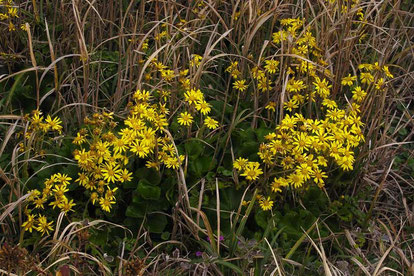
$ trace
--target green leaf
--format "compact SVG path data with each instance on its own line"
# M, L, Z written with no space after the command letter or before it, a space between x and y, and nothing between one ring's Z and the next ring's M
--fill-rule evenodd
M144 198L144 199L157 200L160 198L161 193L161 189L157 186L153 186L151 183L144 179L143 179L139 181L138 186L136 190L138 194Z
M133 203L127 207L125 215L128 217L138 218L142 218L145 216L147 209L147 208L146 204L142 203Z
M123 184L123 188L128 189L133 189L137 188L137 182L133 181L127 181L129 182L124 182Z
M151 168L147 168L143 167L138 169L134 172L134 178L142 180L144 180L149 183L153 185L158 185L161 181L161 177L158 171L156 170Z
M189 165L190 171L196 175L198 177L199 177L206 173L210 170L210 164L213 168L215 164L215 160L211 158L213 157L207 156L203 156L191 161Z
M193 139L194 140L187 140L184 145L187 155L194 158L198 157L203 151L204 149L204 145L201 141Z
M261 210L259 210L255 215L255 220L256 222L261 228L266 229L266 228L268 224L268 216L266 212Z
M165 240L169 240L170 236L170 232L163 232L161 235L161 239Z
M168 222L166 216L162 214L152 214L148 216L147 221L148 230L152 233L162 233L164 230Z

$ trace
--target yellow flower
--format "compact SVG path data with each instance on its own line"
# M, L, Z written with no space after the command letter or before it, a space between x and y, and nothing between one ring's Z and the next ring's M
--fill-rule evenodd
M266 105L265 109L275 112L276 104L275 102L271 101Z
M263 77L259 79L258 84L257 86L260 91L265 92L263 91L268 91L272 89L272 86L271 88L272 81L265 77Z
M48 235L50 230L51 232L53 229L53 227L51 226L53 223L53 221L49 222L47 222L47 218L45 216L41 215L40 215L38 219L37 227L35 229L38 231L42 233L42 237L45 233Z
M361 82L366 84L369 85L374 81L374 78L371 73L367 72L362 72L360 75Z
M65 200L62 200L58 206L61 210L62 212L66 213L70 211L75 211L71 208L77 204L73 203L73 199L72 198L69 202L67 198L63 199Z
M64 174L58 173L54 175L54 178L56 182L58 182L63 185L67 185L71 182L68 182L73 179L66 174Z
M197 102L195 106L197 110L201 112L203 115L207 115L211 110L211 108L210 104L205 101L206 100L202 100L198 102Z
M297 101L293 99L288 100L290 101L284 103L284 109L288 110L288 111L292 112L294 108L295 109L299 107L299 106Z
M271 187L272 191L276 193L277 192L282 192L281 187L284 187L288 185L288 181L284 178L283 177L277 178L275 176L273 183L272 181Z
M266 65L264 67L266 72L270 73L271 74L275 74L278 69L277 65L278 66L280 62L276 60L267 60L265 61Z
M303 177L302 176L302 175L295 173L293 173L288 176L288 182L296 188L302 187L304 182L305 182Z
M132 173L130 172L126 169L124 169L121 174L119 178L118 179L121 183L126 182L128 182L132 180Z
M327 174L318 168L316 169L314 169L312 175L314 182L319 185L319 186L324 184L324 180L322 179L327 178Z
M17 8L10 7L12 8L8 8L8 14L10 17L14 17L18 18L19 16L17 14L18 11Z
M238 90L242 92L246 90L248 86L246 83L246 80L238 80L233 83L233 88Z
M99 195L97 194L99 193L93 192L90 197L90 198L92 202L92 204L95 204L96 200L98 200Z
M356 76L351 76L349 73L348 76L347 76L343 78L342 79L341 84L344 86L351 86L356 79Z
M218 126L218 121L215 120L208 116L207 116L205 120L204 119L204 124L207 128L212 129L216 129Z
M29 231L31 234L34 227L35 221L35 215L30 214L26 215L28 216L26 221L22 224L22 226L24 230L25 231Z
M245 176L247 180L253 181L257 179L259 175L263 174L263 171L259 168L260 164L257 162L248 162L248 163L245 168L244 171L241 175L241 176Z
M44 205L43 205L47 200L47 198L45 197L39 197L34 200L35 208L42 209L44 209Z
M9 32L15 31L16 29L14 24L10 21L8 25Z
M167 160L164 162L167 168L178 169L181 163L181 162L178 158L170 156L169 156Z
M109 198L105 197L101 197L100 199L99 197L99 203L101 207L102 210L108 212L112 211L111 210L112 205L115 204L115 201L114 201Z
M385 83L385 82L384 78L380 78L375 84L375 88L378 90L381 90Z
M114 153L121 153L125 152L128 148L127 141L121 138L116 138L111 142L113 146Z
M142 92L139 88L134 94L133 96L134 100L138 103L139 102L148 102L151 98L152 97L149 91L145 90L142 90Z
M360 86L358 86L352 91L353 97L352 95L352 99L359 103L361 103L364 99L367 94Z
M57 117L53 118L53 121L50 115L48 115L45 121L51 129L59 132L60 133L61 133L62 127L61 125L62 121Z
M178 119L178 122L180 125L189 126L192 124L193 120L193 116L187 112L186 111L181 113Z
M109 182L116 182L120 176L122 172L122 171L119 166L120 165L114 165L108 162L102 170L103 179Z
M271 198L269 196L267 199L263 198L259 201L260 207L261 207L263 211L267 211L272 209L273 205L273 201L269 199Z
M157 170L158 172L159 168L159 164L158 162L154 162L149 160L146 162L146 167L149 168L153 168Z
M130 149L130 151L134 153L140 157L141 158L145 158L150 152L151 151L149 147L143 144L142 141L136 140L131 144Z
M389 68L388 66L383 66L383 70L386 74L387 77L391 78L395 77L390 73Z
M84 173L78 173L78 177L75 181L75 182L79 182L80 185L85 186L87 182L88 184L89 180L89 177Z
M114 196L116 191L118 190L118 187L115 187L115 188L111 190L110 188L106 191L105 196L105 198L107 198L111 200L115 200L115 196Z
M311 175L313 172L312 167L308 166L309 165L305 163L298 166L295 171L298 175L302 175L301 176L305 181L309 179L310 179Z
M319 77L315 77L315 82L312 83L314 84L316 90L322 98L324 98L328 97L330 93L330 89L332 86L331 84L330 86L326 79L324 79L321 81Z
M185 100L187 102L191 105L203 100L204 98L204 96L200 89L196 89L198 90L191 89L190 91L186 91L184 94Z
M86 142L86 135L82 135L82 134L78 132L76 137L73 139L72 143L78 145L80 145Z
M286 85L286 90L289 92L298 92L306 88L306 86L303 82L302 80L296 80L293 78L289 80L287 86Z
M337 161L338 165L344 170L346 171L353 170L353 161L351 159L347 159L343 158L340 157Z
M301 153L305 150L309 150L308 149L312 141L312 138L305 133L301 132L297 135L295 136L292 144L294 147L294 149Z
M240 171L245 169L248 163L248 159L247 159L240 157L233 162L233 166L236 170Z
M200 65L202 58L202 56L196 54L195 53L190 61L190 65L191 67L193 66L198 67Z

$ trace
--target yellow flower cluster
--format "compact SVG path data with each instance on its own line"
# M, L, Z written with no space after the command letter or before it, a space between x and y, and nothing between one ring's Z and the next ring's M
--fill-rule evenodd
M41 215L41 211L45 209L45 205L50 206L54 209L58 207L60 211L66 213L73 210L72 207L76 205L73 201L73 199L68 199L65 193L69 191L68 186L72 179L65 174L58 173L52 175L50 178L45 180L43 189L41 191L37 189L29 191L30 195L28 198L29 205L26 207L25 212L27 216L27 220L22 225L23 229L30 232L34 229L43 234L49 234L53 229L52 225L54 221L47 222L47 218L43 215Z
M218 122L209 116L208 115L211 111L211 106L205 99L203 94L200 89L194 90L196 89L190 89L184 93L184 98L188 111L183 111L185 112L180 113L177 120L180 125L186 126L190 126L193 122L193 116L198 112L205 116L204 123L205 126L210 129L214 129L218 127Z
M164 131L168 125L166 116L169 112L165 105L158 101L153 102L154 96L147 90L137 90L133 96L133 100L130 104L130 114L124 121L124 126L116 134L114 129L116 125L112 113L103 112L102 114L96 113L91 118L86 118L85 122L88 127L80 130L72 143L79 145L80 149L75 151L74 157L82 171L75 181L86 188L89 192L92 204L98 203L103 211L110 212L112 205L116 203L115 193L118 189L117 184L132 180L132 173L126 168L131 158L135 157L147 160L146 167L158 169L163 164L168 168L178 169L184 156L178 156L173 143Z
M12 0L8 0L6 1L0 0L0 8L2 8L0 14L0 21L8 21L8 30L11 32L16 30L15 23L14 25L13 21L15 18L19 18L18 13L18 9L13 5L13 1Z
M161 79L170 84L177 78L182 88L185 90L184 95L184 103L187 108L188 109L178 114L177 121L180 125L190 127L192 124L195 116L197 112L201 113L205 117L203 123L207 128L212 130L218 128L218 121L208 116L211 110L211 106L205 99L204 95L200 89L192 89L190 79L188 75L191 70L186 69L179 71L179 74L175 74L173 70L170 69L165 65L155 59L151 63L152 69L151 67L152 76L149 72L146 77L147 82L148 81L153 79L154 72L158 73ZM202 57L196 54L191 56L190 67L197 67L201 64ZM163 90L165 91L160 91L162 102L167 102L171 92ZM165 104L160 107L165 109Z
M103 211L110 212L112 207L116 202L115 194L118 189L117 184L132 181L132 174L127 168L130 159L135 157L147 160L145 167L159 169L162 164L167 168L178 169L185 157L180 156L166 131L168 124L167 116L170 112L163 102L166 91L156 91L157 97L147 90L137 90L133 95L133 102L129 102L130 112L128 116L123 122L124 127L115 132L117 124L114 120L113 113L104 112L92 114L91 118L86 117L84 121L85 127L79 130L71 142L79 147L73 154L80 171L75 181L86 189L93 205L98 204ZM29 200L35 210L43 210L47 204L59 208L61 212L73 211L74 202L66 197L65 193L69 191L67 187L71 178L60 173L53 175L45 181L43 190L32 190ZM34 111L32 115L28 118L30 122L29 131L40 130L44 132L51 130L61 132L60 119L48 116L45 120L39 111ZM47 222L45 217L39 214L32 214L31 208L27 208L27 219L22 226L26 231L37 230L43 234L47 234L53 229L52 222ZM200 90L190 90L185 93L185 101L193 112L199 111L202 115L207 115L211 109ZM210 128L217 128L217 121L207 116L204 123ZM193 116L185 112L177 121L183 120L183 125ZM48 203L52 197L53 201Z
M19 151L24 152L27 150L36 150L36 143L41 143L45 137L49 132L56 132L60 134L62 133L62 121L57 117L52 118L49 114L45 118L40 110L33 110L31 114L26 114L23 119L27 123L27 127L25 131L17 134L20 135L24 135L24 142L19 143Z
M364 141L363 126L360 115L360 106L365 100L370 87L380 90L385 84L385 78L393 78L387 66L381 66L377 63L373 64L361 64L359 74L355 76L349 75L343 78L341 83L345 92L349 89L352 95L351 102L344 108L339 108L338 104L331 96L332 85L328 79L319 76L321 71L316 68L323 68L325 64L316 45L316 40L310 30L302 31L303 19L285 19L281 21L282 30L273 34L273 41L276 47L282 43L294 44L292 51L296 56L292 61L293 66L286 67L290 78L286 84L286 93L282 99L285 115L274 131L265 136L266 142L260 145L258 155L268 175L277 175L269 185L265 185L261 192L267 193L271 191L274 195L282 191L282 187L291 187L297 189L312 184L323 187L328 176L327 172L332 170L331 164L335 164L345 171L353 170L355 160L354 151L359 144ZM244 158L237 158L233 164L234 168L249 181L256 181L263 172L258 162L251 162ZM258 86L259 90L264 90L260 85L260 80L266 78L266 74L276 74L278 62L268 60L263 70L256 67L251 77L259 81ZM263 210L270 210L274 204L270 197L259 196L259 204ZM265 107L270 111L275 111L275 103L271 102ZM329 77L332 73L326 69L323 74ZM299 38L298 31L303 34Z

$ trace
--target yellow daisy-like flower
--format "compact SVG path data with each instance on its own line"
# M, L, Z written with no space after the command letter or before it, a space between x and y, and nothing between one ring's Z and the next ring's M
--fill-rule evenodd
M271 201L269 196L266 200L266 198L262 198L259 202L260 206L261 207L263 211L267 211L272 209L274 203L272 200Z
M126 169L124 169L121 174L119 178L118 179L121 183L128 182L132 180L132 172L130 172Z
M240 92L244 92L248 87L247 83L246 85L246 80L238 80L233 83L233 88L239 90Z
M372 84L372 83L374 80L374 78L372 74L368 72L362 72L360 75L361 82L366 84L368 85Z
M278 69L278 67L276 66L278 66L280 62L276 60L267 60L265 61L266 65L264 67L266 72L270 73L271 74L275 74Z
M265 109L275 112L276 108L275 110L276 106L276 102L271 101L266 105Z
M353 97L352 95L352 99L359 103L361 103L364 99L367 94L360 86L358 86L352 91Z
M129 150L137 155L141 158L145 158L150 152L151 151L149 147L140 141L139 140L135 140L131 145Z
M112 207L112 205L116 203L115 201L109 198L105 197L101 197L100 199L99 197L99 203L101 207L102 210L108 212L110 212Z
M115 183L119 178L122 172L122 171L119 166L120 165L114 165L110 163L107 163L103 169L100 171L102 171L102 175L104 179L106 181Z
M208 116L207 117L204 121L204 124L207 128L212 129L216 129L218 126L218 121L215 120Z
M245 176L246 179L252 181L257 180L259 175L263 174L263 171L259 168L260 164L257 162L249 162L246 166L243 173L242 172L241 176Z
M247 161L249 160L241 157L240 157L233 162L233 166L236 170L240 171L245 169L249 161Z
M312 176L315 183L319 185L318 186L324 185L324 180L322 179L327 178L327 174L318 168L314 170L313 171Z
M43 234L42 235L42 236L45 234L49 235L49 231L52 231L53 229L53 227L51 226L53 223L53 221L49 222L47 222L47 218L45 216L41 215L40 217L39 215L37 226L35 229Z
M320 80L320 78L319 77L315 77L315 82L312 83L315 85L316 92L317 91L322 98L324 98L328 97L330 93L330 89L332 86L333 85L329 85L328 81L326 79Z
M195 106L197 110L201 112L203 115L207 115L211 110L211 108L210 104L205 101L206 100L202 100L198 102L197 102Z
M66 213L70 211L75 211L71 208L77 204L73 203L73 199L70 200L70 201L66 198L63 200L62 200L58 206L61 210L62 212Z
M298 188L303 186L303 184L305 181L301 174L293 173L288 176L288 181L294 188Z
M82 134L78 132L76 137L73 139L72 143L78 145L80 145L86 142L86 135L82 135Z
M271 187L272 191L276 193L276 192L280 192L282 191L281 188L282 187L288 186L288 182L285 178L281 177L279 178L275 177L273 182L271 183Z
M354 76L351 76L351 74L347 74L349 75L343 78L342 79L341 84L344 86L351 86L356 79L358 77Z
M22 226L24 230L25 231L29 231L31 234L34 227L35 229L35 215L29 214L28 215L27 219L22 225Z
M52 119L50 115L48 115L45 121L46 121L47 124L52 130L57 131L60 133L61 133L62 129L62 125L61 127L62 121L61 122L60 118L56 117Z
M179 115L178 122L180 125L189 126L192 124L193 120L193 116L187 112L185 112L187 111L183 112Z
M197 90L192 89L188 91L187 91L184 93L185 101L189 103L190 105L195 104L200 101L204 100L204 96L201 90L197 89Z

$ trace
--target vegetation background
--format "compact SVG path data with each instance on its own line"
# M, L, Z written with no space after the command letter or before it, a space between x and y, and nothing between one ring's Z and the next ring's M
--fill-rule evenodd
M0 273L10 275L363 275L414 275L414 149L413 69L414 5L410 0L384 1L361 1L329 0L308 1L290 0L212 1L126 0L119 1L47 0L17 1L0 0L0 180ZM267 135L282 121L288 64L295 64L294 36L277 48L273 33L282 30L281 19L304 19L296 36L301 37L308 28L315 39L319 60L311 60L330 83L330 98L342 106L348 105L353 95L341 85L341 80L349 74L356 75L360 64L386 64L394 77L387 80L381 93L374 93L373 84L360 107L365 140L356 150L353 171L331 168L323 188L312 185L303 189L286 189L272 198L273 207L270 212L255 202L257 193L264 193L258 181L246 181L233 167L233 161L242 156L258 162L258 152ZM130 159L131 180L121 184L116 192L116 202L109 213L91 204L90 194L75 183L69 184L67 194L76 202L72 212L65 213L46 207L44 215L55 223L49 233L26 231L22 226L26 219L31 193L35 189L42 189L44 180L59 172L76 180L79 170L73 154L77 147L73 142L79 131L87 125L84 118L102 120L109 115L119 126L126 122L136 90L147 90L169 108L168 127L176 151L184 157L174 169L152 167L139 158ZM194 123L188 128L177 120L186 105L184 94L190 87L202 91L218 127L203 126L204 114L194 115ZM32 136L33 110L40 110L45 117L60 118L62 129ZM252 68L263 68L269 59L281 62L270 89L260 89ZM246 91L234 82L243 78L249 86ZM304 114L310 110L300 107ZM256 200L263 203L266 197Z

